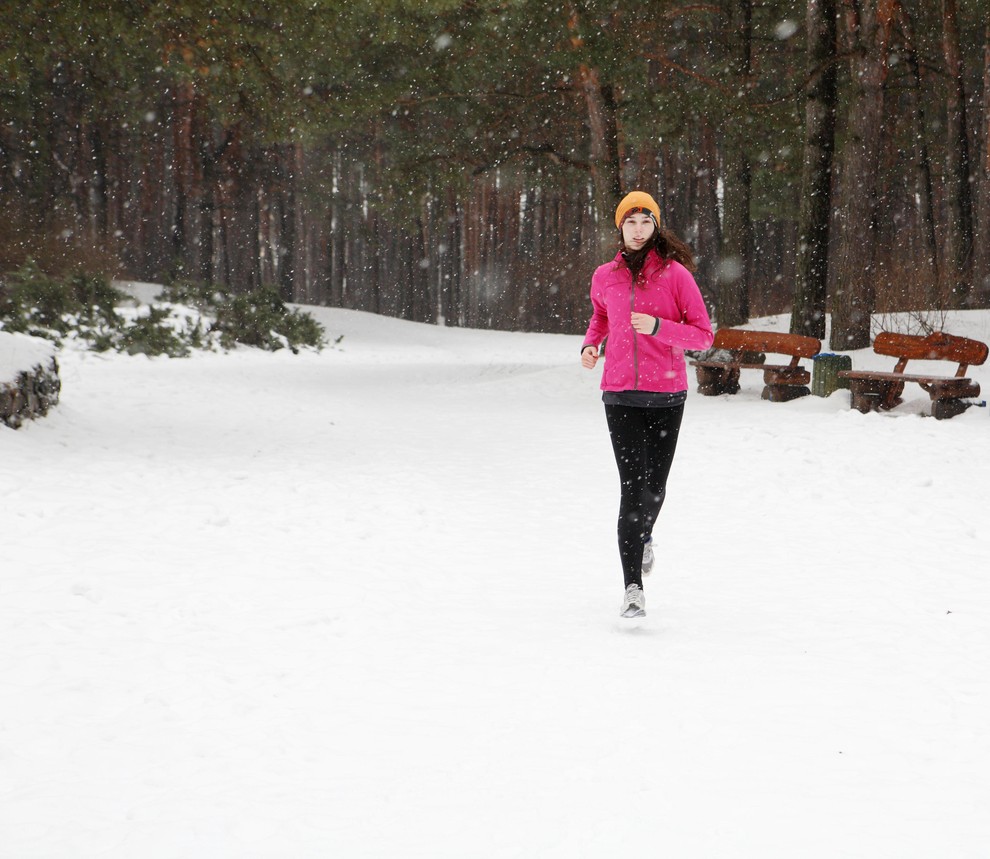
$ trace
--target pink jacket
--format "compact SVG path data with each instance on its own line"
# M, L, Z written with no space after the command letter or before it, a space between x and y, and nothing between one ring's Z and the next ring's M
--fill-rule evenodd
M702 350L709 348L713 341L712 326L700 291L690 272L676 260L663 261L655 252L649 254L642 271L640 285L634 288L631 273L619 253L613 261L597 268L592 278L591 299L594 311L584 338L584 346L600 344L607 339L601 387L604 391L638 390L656 392L679 392L689 389L683 349ZM662 318L661 328L655 336L638 334L632 327L630 314L635 311Z

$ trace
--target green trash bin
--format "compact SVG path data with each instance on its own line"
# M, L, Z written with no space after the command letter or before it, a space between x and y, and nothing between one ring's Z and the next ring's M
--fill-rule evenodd
M837 389L849 389L848 380L838 378L839 370L852 370L852 360L850 356L831 353L821 353L812 358L813 364L811 392L814 396L827 397Z

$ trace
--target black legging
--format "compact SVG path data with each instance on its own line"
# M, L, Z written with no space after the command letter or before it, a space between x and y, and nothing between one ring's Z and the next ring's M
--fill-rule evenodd
M662 408L631 407L605 404L606 417L621 484L621 496L618 520L618 544L626 587L634 583L642 586L642 562L644 542L652 534L652 530L665 498L667 480L674 457L684 405Z

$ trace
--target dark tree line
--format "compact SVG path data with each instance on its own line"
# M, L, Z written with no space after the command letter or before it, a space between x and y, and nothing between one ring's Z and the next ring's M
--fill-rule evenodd
M833 314L833 347L852 348L868 344L872 312L903 309L986 306L990 298L990 30L985 0L718 0L709 3L617 0L309 0L154 3L149 0L108 0L106 4L27 2L0 8L0 271L32 256L50 267L100 266L137 279L217 281L240 291L274 283L288 300L344 306L439 324L576 332L586 320L588 275L615 247L611 216L619 195L636 186L654 192L670 225L691 243L699 258L699 280L720 325L738 324L755 314L791 311L793 330L822 335L826 309Z

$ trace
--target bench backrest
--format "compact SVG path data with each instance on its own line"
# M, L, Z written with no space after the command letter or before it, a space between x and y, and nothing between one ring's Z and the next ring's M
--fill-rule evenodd
M902 373L909 359L918 360L941 360L958 362L956 377L963 377L969 366L982 365L988 357L988 345L980 341L939 332L925 336L902 334L890 332L881 332L876 337L874 343L874 352L880 354L899 358L894 372Z
M776 332L754 331L730 328L716 330L713 348L734 351L763 352L809 358L815 356L821 351L821 341L814 337Z

